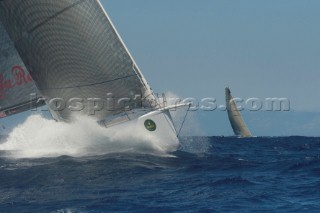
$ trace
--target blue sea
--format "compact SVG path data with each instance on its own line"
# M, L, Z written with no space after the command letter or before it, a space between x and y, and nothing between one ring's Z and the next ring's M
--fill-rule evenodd
M183 137L178 151L163 156L134 153L116 153L86 157L72 157L68 156L18 159L11 158L4 152L0 152L0 212L93 212L243 212L320 212L320 138L294 137L257 138L243 139L228 137Z

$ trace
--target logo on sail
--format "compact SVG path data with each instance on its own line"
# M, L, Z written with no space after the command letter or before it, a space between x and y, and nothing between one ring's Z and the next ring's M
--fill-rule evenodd
M157 127L155 122L153 120L147 119L149 120L146 120L144 124L147 130L151 131L155 131Z
M33 80L29 73L27 73L23 67L19 66L15 65L17 66L12 67L11 72L10 71L11 78L7 79L6 80L3 73L0 74L0 99L4 99L6 96L6 90L21 86L33 82Z

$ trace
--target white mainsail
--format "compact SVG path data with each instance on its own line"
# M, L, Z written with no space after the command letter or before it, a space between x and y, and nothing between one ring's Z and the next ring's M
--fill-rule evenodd
M74 98L83 100L82 105L88 106L91 99L102 99L104 106L93 115L97 120L123 112L129 103L121 102L123 98L133 99L140 95L139 101L130 105L131 109L140 108L146 108L153 109L157 107L157 101L146 81L103 8L98 0L2 0L0 4L0 19L16 50L19 54L26 68L30 73L40 94L48 101L57 98L62 99L65 103ZM56 120L68 120L75 114L79 113L90 114L88 107L85 107L80 111L71 111L68 107L52 112ZM112 98L112 108L109 103L105 103Z
M252 135L249 130L242 117L232 96L229 88L227 88L225 89L226 101L227 109L229 120L235 135L242 137L252 137Z

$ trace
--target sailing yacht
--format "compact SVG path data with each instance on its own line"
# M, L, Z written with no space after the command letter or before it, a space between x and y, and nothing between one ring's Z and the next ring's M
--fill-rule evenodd
M41 106L47 105L54 119L61 122L72 122L73 118L82 115L89 115L101 125L107 128L129 128L138 127L147 134L169 143L178 143L177 132L174 127L170 113L171 108L182 107L189 104L182 104L178 106L166 106L160 102L153 92L133 58L129 52L99 0L1 0L0 5L0 109L1 117L5 117Z
M226 103L228 116L230 123L235 135L243 138L252 137L252 135L244 121L241 115L233 98L231 94L231 92L229 88L228 87L225 89Z

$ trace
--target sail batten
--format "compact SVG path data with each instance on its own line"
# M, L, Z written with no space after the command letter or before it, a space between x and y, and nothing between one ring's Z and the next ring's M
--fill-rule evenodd
M106 102L112 93L116 103L123 98L130 98L140 95L144 102L140 107L154 108L157 101L133 58L113 25L109 17L98 0L30 0L26 1L16 0L5 0L0 2L0 20L4 25L17 50L35 82L42 96L49 100L55 98L60 98L67 101L73 98L81 98L86 106L88 99L98 98ZM93 116L99 120L125 110L123 105L118 105L112 110L102 109ZM78 112L73 112L65 108L57 112L57 119L67 120ZM88 114L86 107L81 113Z

